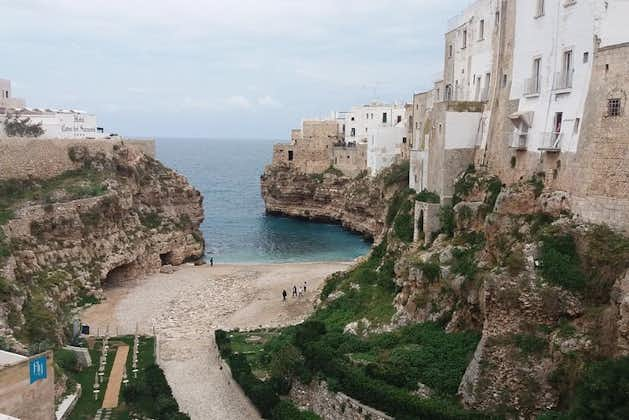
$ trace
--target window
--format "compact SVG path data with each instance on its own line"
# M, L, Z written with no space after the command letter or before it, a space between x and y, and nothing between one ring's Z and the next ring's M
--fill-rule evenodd
M402 116L398 116L397 119L397 123L401 123L402 119Z
M464 49L466 48L467 44L467 30L463 30L462 47Z
M583 63L588 63L589 59L589 52L584 52L583 55Z
M293 156L293 151L288 151L288 159L289 161L293 161L294 155Z
M355 137L356 133L356 128L354 127L351 128L351 133L350 135L351 137Z
M500 22L500 13L501 12L497 11L495 13L495 30L498 31Z
M479 23L479 40L484 40L485 24L485 23L484 19L481 19Z
M383 123L387 123L387 114L386 112L382 114L382 121Z
M620 116L621 114L621 99L619 98L613 98L608 100L608 113L607 113L609 117Z
M540 17L544 15L544 0L537 0L536 7L535 16L536 18Z
M449 46L449 57L451 58L453 55L453 47L451 43Z
M580 118L576 118L574 123L573 130L573 134L578 134L579 130L580 122Z
M540 82L541 62L541 58L535 58L533 61L533 70L532 74L531 83L527 93L540 93Z
M407 137L403 137L402 139L402 143L405 144L407 143Z
M502 86L503 88L507 86L507 82L508 78L507 74L503 74Z
M355 121L355 117L353 115L351 118L351 121Z

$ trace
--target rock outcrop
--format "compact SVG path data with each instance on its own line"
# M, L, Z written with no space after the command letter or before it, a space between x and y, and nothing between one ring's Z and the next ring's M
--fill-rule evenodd
M301 173L287 165L272 165L267 167L261 178L261 192L268 213L319 221L339 223L348 229L372 238L378 238L384 229L387 204L391 197L392 191L385 180L386 173L374 178L360 176L353 178L346 177L333 171L315 175Z
M162 266L176 265L203 257L204 243L199 227L203 219L202 196L183 177L132 147L120 145L110 154L90 152L87 148L71 147L68 152L73 161L82 163L82 169L68 172L47 180L16 180L2 181L5 214L10 215L0 228L0 276L0 334L5 344L19 350L21 344L32 344L44 341L61 341L73 306L98 299L103 287L124 282L144 274L159 271Z

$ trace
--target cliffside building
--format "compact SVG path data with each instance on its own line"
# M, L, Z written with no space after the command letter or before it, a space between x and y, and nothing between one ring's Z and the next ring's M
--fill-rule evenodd
M367 153L367 167L371 174L375 174L393 163L402 155L403 147L408 141L408 108L403 104L385 104L376 102L365 105L352 107L351 111L347 113L345 121L345 140L347 144L366 145Z
M434 86L430 104L430 91L415 95L413 103L410 186L417 190L427 189L438 193L445 204L450 200L456 176L470 164L486 168L508 184L543 173L547 189L564 191L572 211L590 221L607 223L625 230L629 225L629 126L625 111L629 81L629 30L620 19L629 15L629 2L596 0L553 0L517 1L477 0L449 22L445 40L443 82Z
M25 100L12 97L11 82L8 80L0 79L0 137L6 136L4 122L9 118L16 116L20 118L29 118L31 123L41 123L44 133L40 138L47 139L90 139L106 137L103 128L98 127L96 116L82 111L74 110L65 110L46 108L34 108L26 107Z

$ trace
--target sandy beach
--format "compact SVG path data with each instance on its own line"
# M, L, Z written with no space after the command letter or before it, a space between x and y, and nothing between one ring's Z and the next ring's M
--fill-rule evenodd
M260 418L255 409L226 372L220 369L220 359L214 343L214 330L218 328L230 329L237 328L249 329L264 326L281 326L301 322L313 309L313 304L328 274L348 269L352 263L325 262L284 264L248 265L183 266L172 274L155 274L105 291L106 298L102 303L86 309L82 314L82 322L89 324L92 333L131 334L137 330L141 333L156 334L158 338L158 358L182 411L187 412L193 420L210 419L240 420ZM292 285L302 286L307 281L307 294L301 298L291 298ZM288 293L287 302L282 302L282 292L285 288Z

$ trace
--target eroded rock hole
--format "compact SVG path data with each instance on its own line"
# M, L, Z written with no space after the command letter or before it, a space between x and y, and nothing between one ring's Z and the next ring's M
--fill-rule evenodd
M107 275L103 283L103 287L114 287L122 284L128 281L133 280L137 273L137 265L134 261L117 267L111 270Z
M172 252L168 252L166 253L160 254L160 258L162 266L167 265L173 265L173 254Z

